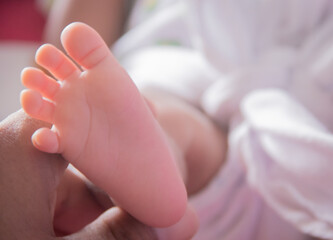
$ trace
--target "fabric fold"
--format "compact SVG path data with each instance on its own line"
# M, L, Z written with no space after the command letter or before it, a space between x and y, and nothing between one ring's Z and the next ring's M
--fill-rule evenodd
M333 180L332 158L333 154L333 137L322 124L299 103L285 92L277 90L254 91L242 101L242 112L247 129L242 137L235 145L235 149L242 152L243 159L248 172L247 176L250 183L276 211L280 215L305 233L326 239L333 239L333 206L332 202L333 196L333 189L330 185Z

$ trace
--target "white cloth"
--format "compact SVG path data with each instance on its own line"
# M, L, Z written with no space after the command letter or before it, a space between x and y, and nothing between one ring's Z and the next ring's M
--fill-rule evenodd
M333 1L327 0L168 0L164 0L157 12L152 14L135 27L116 44L115 51L138 85L147 85L160 88L181 97L207 112L218 124L229 127L229 151L227 163L211 183L192 200L199 214L201 226L196 239L214 240L265 239L307 239L306 234L326 239L333 239L333 189L330 185L333 180L333 113L330 109L333 103ZM177 46L160 45L177 42Z

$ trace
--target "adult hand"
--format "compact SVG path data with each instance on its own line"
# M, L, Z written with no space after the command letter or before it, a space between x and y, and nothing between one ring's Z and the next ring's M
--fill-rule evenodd
M157 239L156 235L154 230L140 223L118 208L112 208L105 212L94 221L78 232L74 234L61 238L56 238L54 231L53 221L56 205L57 190L62 178L67 165L66 161L59 155L51 155L39 152L31 144L30 137L35 130L45 124L29 118L21 111L15 113L0 123L0 187L1 191L0 198L0 239L31 239L38 240L65 239L69 240L76 239L112 240L127 239ZM62 214L56 212L59 216L63 215L68 216L66 213ZM78 186L79 182L71 186ZM93 212L90 216L94 216Z

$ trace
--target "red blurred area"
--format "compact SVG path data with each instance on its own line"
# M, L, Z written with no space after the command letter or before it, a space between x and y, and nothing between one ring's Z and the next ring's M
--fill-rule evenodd
M35 0L0 0L0 40L13 40L32 41L36 42L41 41L42 37L43 29L45 24L46 18L37 6Z

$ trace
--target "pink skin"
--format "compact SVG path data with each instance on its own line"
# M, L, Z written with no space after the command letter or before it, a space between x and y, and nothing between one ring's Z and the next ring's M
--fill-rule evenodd
M107 192L118 204L132 215L144 223L156 227L165 227L176 223L185 215L187 204L187 196L185 187L164 134L145 101L127 74L117 62L99 35L91 28L81 23L72 23L62 33L61 38L63 46L67 53L75 62L75 64L59 50L51 45L43 45L36 53L36 62L49 71L58 81L54 80L36 68L26 68L22 73L22 82L29 89L22 92L21 99L22 108L32 117L54 124L51 129L43 128L36 131L32 138L34 146L42 151L50 153L59 153L98 186Z

